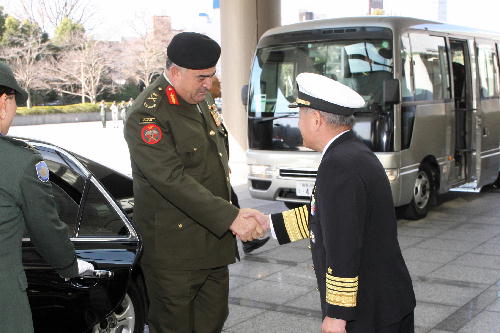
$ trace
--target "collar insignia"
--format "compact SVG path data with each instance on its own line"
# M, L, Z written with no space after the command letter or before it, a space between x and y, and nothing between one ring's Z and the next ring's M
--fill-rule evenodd
M169 103L172 105L179 105L179 101L175 90L173 87L174 86L169 85L165 90L165 92L168 98Z

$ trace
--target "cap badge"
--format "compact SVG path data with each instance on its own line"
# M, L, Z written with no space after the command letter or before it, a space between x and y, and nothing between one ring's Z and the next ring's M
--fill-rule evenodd
M147 97L144 103L144 107L148 108L146 109L151 109L156 107L157 104L156 103L159 97L159 96L156 92L152 92L149 97Z
M49 179L49 170L47 165L45 161L39 161L35 166L36 171L38 179L43 182L47 182Z
M166 89L165 92L168 98L169 103L172 105L179 105L179 103L177 95L174 88L173 87L169 85Z
M300 104L308 106L311 104L310 102L299 98L297 98L296 101L297 104Z
M141 137L144 142L148 144L155 144L159 142L162 138L162 131L160 127L158 125L154 124L148 124L144 126L143 127L141 131Z

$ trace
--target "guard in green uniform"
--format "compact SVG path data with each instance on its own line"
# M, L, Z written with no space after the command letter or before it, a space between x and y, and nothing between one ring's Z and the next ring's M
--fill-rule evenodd
M231 189L226 145L228 136L209 91L221 49L215 41L201 34L184 32L175 36L168 47L166 71L137 98L129 111L125 127L125 136L131 155L135 200L134 219L142 236L144 248L141 264L144 270L150 303L149 312L149 328L152 333L164 332L187 333L220 332L228 313L228 285L229 277L227 265L233 263L238 254L234 234L238 235L244 241L262 236L262 229L255 220L244 220L243 216L252 212L247 209L239 209L230 203Z
M33 332L31 313L26 292L27 282L22 263L21 241L25 230L42 257L55 268L62 277L73 277L93 268L92 264L76 259L73 244L68 240L67 226L59 220L49 180L49 170L39 154L32 148L23 142L6 137L17 107L16 101L22 104L26 99L26 94L18 85L11 70L4 64L0 63L0 224L0 333L24 333Z

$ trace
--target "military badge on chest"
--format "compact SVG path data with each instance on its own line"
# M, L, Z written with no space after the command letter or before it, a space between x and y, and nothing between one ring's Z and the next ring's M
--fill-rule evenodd
M311 207L310 212L311 210L311 214L313 217L316 213L316 196L315 194L316 190L316 186L315 186L312 193L311 200Z
M211 104L213 105L208 105L208 109L210 110L210 113L217 127L220 127L223 121L222 115L218 112L217 107L215 104Z

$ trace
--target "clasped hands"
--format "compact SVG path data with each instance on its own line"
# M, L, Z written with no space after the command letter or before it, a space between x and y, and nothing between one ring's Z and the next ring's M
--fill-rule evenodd
M250 241L254 239L264 237L267 232L270 228L270 222L268 217L259 211L254 209L246 208L241 208L237 216L229 228L233 234L237 236L240 240L245 242Z

